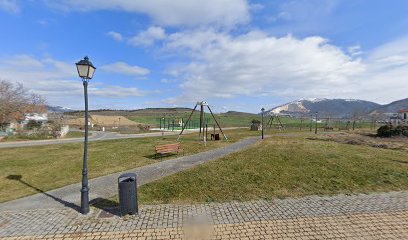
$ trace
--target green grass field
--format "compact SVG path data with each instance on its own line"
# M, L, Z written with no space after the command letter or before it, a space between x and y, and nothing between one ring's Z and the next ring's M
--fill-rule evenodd
M238 113L230 112L232 113L214 114L215 117L222 127L249 127L253 119L261 121L261 116L256 114ZM285 128L310 129L310 127L315 128L315 122L311 122L309 117L303 119L285 116L280 116L279 119ZM133 121L150 125L156 127L160 126L160 116L152 115L132 115L128 118ZM327 119L323 119L317 124L319 129L329 126L336 129L340 127L344 128L348 126L352 130L352 122L347 124L347 121L336 121L330 120L326 124ZM185 123L189 116L189 113L178 113L166 117L166 126L172 128L172 121L176 119L183 119ZM371 123L368 122L356 121L355 125L355 129L367 128L371 128ZM199 123L199 113L195 113L192 118L190 126L194 126L198 129ZM206 113L205 117L208 119L208 126L212 127L215 123L210 114ZM277 128L279 125L276 116L272 123L272 127ZM270 116L264 115L264 123L266 126L270 118ZM164 124L164 120L162 120L162 125Z
M155 108L153 109L144 109L128 111L122 110L99 110L91 111L91 114L114 116L114 115L118 115L126 117L133 121L151 126L152 127L157 127L165 125L168 127L172 128L173 120L182 119L186 122L192 110L188 108ZM248 127L253 119L261 120L261 115L257 114L230 111L225 113L214 113L215 117L222 127ZM283 125L287 128L307 129L315 126L314 122L311 122L309 116L305 116L303 119L285 116L281 116L280 119ZM322 118L320 123L318 123L318 127L322 128L327 125L336 128L341 127L343 128L347 126L352 129L352 120L348 124L346 120L337 120ZM356 121L355 126L356 129L363 128L369 128L372 126L371 122ZM199 112L196 111L189 126L198 128L199 122ZM205 115L208 120L208 126L212 127L215 122L207 111ZM83 116L83 112L66 113L74 116ZM266 113L264 119L266 124L270 118ZM278 123L275 118L273 123L274 127L278 127Z
M408 167L407 152L403 151L383 149L324 141L308 140L304 137L293 136L291 137L272 137L259 143L255 146L243 151L229 155L223 158L165 178L141 187L139 193L140 200L143 204L166 203L184 203L238 201L258 199L268 199L309 195L325 195L345 193L404 190L408 190Z
M10 135L12 136L8 136L1 140L3 142L26 141L37 140L43 140L56 139L49 135ZM85 133L81 132L72 131L68 133L64 138L76 138L83 137Z
M81 177L83 146L83 143L73 143L69 144L51 145L33 147L17 148L9 148L1 149L0 162L0 202L2 202L37 193L35 189L18 182L7 177L11 175L21 175L23 181L43 191L45 191L81 181ZM164 139L159 137L105 141L91 142L89 146L89 176L91 178L138 167L176 157L176 155L161 159L152 159L152 154L154 154L154 146L167 143L172 143L176 141L176 136L169 136ZM209 141L206 147L197 141L197 134L184 135L181 139L181 144L186 155L192 154L224 146L246 137L260 134L257 132L252 132L246 129L225 131L231 142L219 141L215 142Z

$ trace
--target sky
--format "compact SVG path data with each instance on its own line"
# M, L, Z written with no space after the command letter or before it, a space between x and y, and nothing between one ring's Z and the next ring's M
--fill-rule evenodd
M97 69L89 85L89 101L91 109L137 109L149 107L193 107L197 101L207 101L216 112L234 111L259 112L262 107L267 109L294 100L308 98L346 98L367 100L383 104L408 97L408 1L404 0L237 0L148 0L0 0L0 79L12 82L21 82L28 90L45 96L49 105L83 109L83 87L74 64L85 56L89 57Z

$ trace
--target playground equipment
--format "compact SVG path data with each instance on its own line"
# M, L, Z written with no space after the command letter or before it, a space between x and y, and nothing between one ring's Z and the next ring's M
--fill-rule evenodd
M280 129L284 129L284 126L281 121L279 115L273 114L274 113L269 113L270 115L270 117L267 123L267 125L269 128L273 128L272 127L274 120L277 121Z
M207 139L208 127L208 121L205 117L204 107L207 107L214 121L218 127L220 131L224 137L227 142L228 140L227 136L224 133L222 129L214 115L210 107L207 102L203 101L199 102L197 102L190 115L183 127L177 139L178 141L191 119L198 106L200 106L200 111L199 132L199 140L203 139L202 140L206 143ZM216 139L215 126L214 127L214 135L214 139Z

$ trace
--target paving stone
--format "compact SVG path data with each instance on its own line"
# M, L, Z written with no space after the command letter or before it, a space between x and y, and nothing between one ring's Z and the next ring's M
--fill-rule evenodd
M408 192L391 192L360 195L323 197L313 196L294 199L283 199L268 201L258 201L219 203L188 205L151 205L141 206L139 215L120 217L116 215L110 218L100 217L100 209L93 208L89 215L84 216L72 209L49 209L22 211L8 211L0 213L0 239L187 239L190 229L204 229L207 235L205 239L408 239Z

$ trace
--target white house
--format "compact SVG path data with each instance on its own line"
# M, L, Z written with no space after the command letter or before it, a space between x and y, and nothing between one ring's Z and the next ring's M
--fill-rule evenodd
M408 123L408 109L402 109L398 111L398 116L401 120L404 123Z
M400 109L397 114L394 114L394 115L390 117L390 120L391 124L395 125L406 124L408 123L408 109Z
M33 120L38 122L45 123L48 121L48 113L32 113L30 114L26 114L24 120L22 122L23 124L27 124L30 120Z

